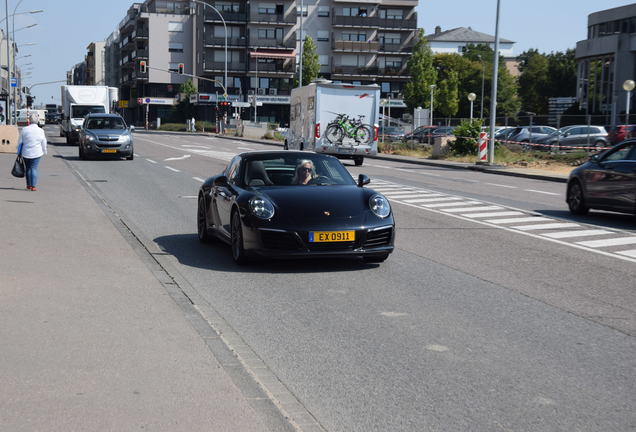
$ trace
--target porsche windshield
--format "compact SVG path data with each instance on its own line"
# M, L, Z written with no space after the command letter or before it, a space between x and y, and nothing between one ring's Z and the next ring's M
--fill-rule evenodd
M297 186L312 185L316 186L329 185L355 185L355 182L350 174L337 158L320 155L304 154L302 156L277 154L253 156L245 161L241 176L244 186Z

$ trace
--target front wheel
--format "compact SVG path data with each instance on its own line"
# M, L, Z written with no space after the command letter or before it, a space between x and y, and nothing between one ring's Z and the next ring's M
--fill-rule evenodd
M207 214L205 200L203 195L199 195L198 203L197 216L197 232L199 241L203 243L208 243L211 239L208 228L207 218Z
M333 124L328 126L325 132L325 139L330 143L337 143L342 141L344 135L344 131L338 124Z
M570 212L575 215L584 215L589 212L589 208L586 204L582 186L579 181L573 181L569 186L567 191L567 195L566 199Z
M232 256L235 263L239 265L243 265L247 263L247 257L244 249L244 245L242 229L242 225L240 220L240 216L238 210L232 214L231 227L231 240Z
M360 156L354 156L353 159L355 166L359 166L363 165L364 157Z
M289 150L288 144L289 143L285 140L283 148L285 150Z
M79 158L82 160L86 160L87 158L82 146L80 144L79 149Z
M597 141L594 146L594 150L598 152L603 151L606 145L605 144L603 141Z

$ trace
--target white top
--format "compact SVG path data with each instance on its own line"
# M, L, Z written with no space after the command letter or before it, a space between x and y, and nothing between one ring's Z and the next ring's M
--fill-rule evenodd
M47 154L47 142L44 131L36 124L32 124L22 128L18 146L18 154L21 150L21 155L25 158L30 159L34 159Z

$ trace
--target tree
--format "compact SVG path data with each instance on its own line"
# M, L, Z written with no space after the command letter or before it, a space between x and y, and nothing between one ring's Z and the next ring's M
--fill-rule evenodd
M302 85L307 85L317 78L320 70L320 64L319 64L316 44L310 36L306 36L303 45L303 62Z
M437 100L438 100L437 107L438 112L447 117L452 117L458 112L459 106L458 86L459 82L458 76L458 72L454 70L449 70L444 72L444 78L439 81Z
M197 90L193 83L191 79L188 79L188 80L181 84L179 88L179 93L186 97L185 98L189 100L189 96L192 94L197 93Z
M406 83L404 87L404 100L409 109L412 110L417 107L429 107L430 103L430 85L436 84L437 74L433 64L433 54L424 35L424 30L420 29L418 33L417 40L411 56L408 61L407 66L408 75L411 75L411 80Z
M534 112L538 114L547 114L548 104L549 67L547 58L536 50L532 49L523 53L519 58L520 62L519 67L521 74L519 78L519 92L522 102L522 106L524 110Z
M434 67L439 70L439 75L446 76L452 71L457 74L457 110L452 115L458 115L461 117L468 117L470 112L470 104L467 99L467 95L472 92L480 96L481 80L481 64L457 53L450 54L439 54L434 56Z

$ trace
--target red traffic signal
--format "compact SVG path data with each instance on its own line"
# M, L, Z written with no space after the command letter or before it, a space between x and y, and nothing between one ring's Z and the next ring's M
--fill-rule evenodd
M230 106L230 102L228 101L220 101L219 104L219 106L226 107Z
M178 66L178 73L180 74L184 74L184 63L179 63Z
M147 72L147 68L146 61L143 61L143 60L139 62L139 69L141 74L145 74Z

